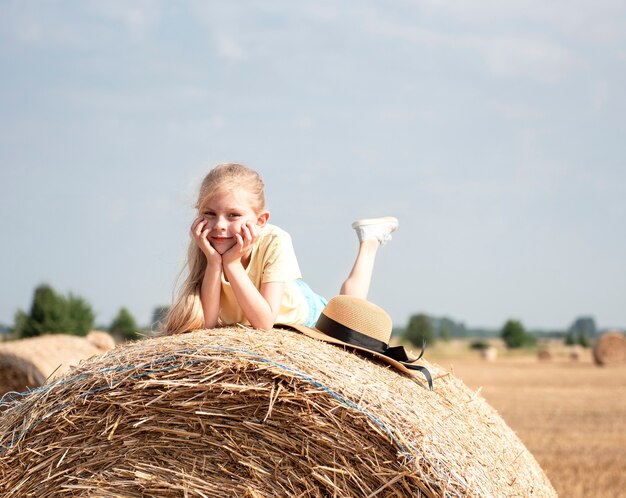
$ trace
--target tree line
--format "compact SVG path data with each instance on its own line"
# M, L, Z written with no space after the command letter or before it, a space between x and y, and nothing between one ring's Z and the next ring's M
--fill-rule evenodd
M577 318L566 331L545 333L528 331L519 320L509 319L499 330L469 329L461 322L457 322L447 317L435 317L422 313L411 315L405 328L393 331L396 336L420 348L424 340L427 345L433 345L437 340L448 341L454 338L501 337L508 348L516 348L534 346L540 336L562 337L567 345L578 344L587 348L598 332L594 319L586 316ZM94 328L95 315L91 306L84 298L70 293L66 296L55 291L49 284L43 283L35 289L30 309L28 314L19 308L15 314L14 323L9 332L16 338L32 337L48 333L63 333L84 336ZM121 307L109 326L98 327L109 331L117 341L135 340L145 336L153 328L163 321L169 309L166 305L154 307L151 326L147 329L139 327L134 317L126 307Z
M594 318L585 316L578 317L567 330L549 333L528 331L520 320L508 319L500 329L489 331L480 328L478 333L471 329L467 329L463 323L458 323L447 317L442 318L432 317L422 313L411 315L406 327L395 331L395 335L420 348L424 341L428 345L433 345L437 340L448 341L453 338L500 337L508 348L533 347L540 337L556 337L563 338L566 345L580 345L584 347L589 347L592 340L597 336L598 332Z
M70 293L66 296L56 292L50 284L42 283L34 290L31 307L28 313L20 309L16 311L14 318L14 324L9 331L15 339L33 337L45 334L61 333L80 336L85 336L90 331L94 329L95 315L91 306L84 298ZM98 327L107 331L119 342L138 339L146 335L147 330L140 328L134 317L126 307L121 307L109 326ZM153 314L153 326L163 319L168 310L167 306L157 306Z

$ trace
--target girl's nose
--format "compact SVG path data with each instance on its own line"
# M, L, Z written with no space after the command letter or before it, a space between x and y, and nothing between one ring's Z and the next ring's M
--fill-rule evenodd
M218 217L215 224L216 228L221 230L225 230L227 226L227 220L223 217Z

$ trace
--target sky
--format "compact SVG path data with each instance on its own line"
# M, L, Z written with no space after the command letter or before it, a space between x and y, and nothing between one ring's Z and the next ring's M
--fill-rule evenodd
M501 327L507 319L519 319L528 328L565 329L579 316L593 316L599 327L626 327L626 2L614 0L356 1L53 1L0 0L0 323L11 325L17 309L29 310L34 289L45 281L61 293L83 296L93 307L97 324L108 325L124 305L142 325L149 323L154 307L171 303L184 262L200 179L219 162L242 162L261 172L272 222L291 233L304 279L326 298L335 295L353 263L358 243L350 222L363 217L394 215L400 219L400 229L378 255L369 299L384 308L400 327L415 313L449 317L470 327Z

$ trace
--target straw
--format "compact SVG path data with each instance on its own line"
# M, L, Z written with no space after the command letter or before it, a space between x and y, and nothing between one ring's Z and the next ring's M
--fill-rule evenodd
M63 374L72 366L78 365L80 361L101 353L114 347L111 336L104 332L92 331L86 338L62 334L48 335L0 343L0 395L13 391L22 391L26 389L40 386L50 377L54 378Z
M595 364L602 366L610 366L626 364L626 338L622 332L618 331L610 331L602 334L595 344L593 353Z
M5 497L37 496L42 498L68 496L129 497L245 497L290 496L310 497L379 496L557 496L541 468L509 427L481 397L439 366L421 362L434 376L434 391L429 391L423 378L402 374L386 364L287 330L262 331L226 328L130 343L87 361L54 382L12 400L0 419L0 494Z

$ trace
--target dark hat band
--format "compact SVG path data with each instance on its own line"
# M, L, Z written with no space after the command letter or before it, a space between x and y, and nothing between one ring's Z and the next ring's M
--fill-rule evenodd
M350 328L330 318L322 313L318 319L316 326L317 330L350 345L361 347L386 356L399 362L406 363L411 363L417 360L410 360L403 346L390 347L387 343L373 338Z
M387 343L380 341L348 327L330 318L323 313L321 313L316 324L316 329L321 332L349 345L360 347L386 356L402 364L408 369L420 371L427 379L429 387L432 391L432 378L429 371L424 367L411 364L420 359L424 353L425 341L423 342L421 352L418 358L412 360L408 358L406 351L403 346L390 347Z
M323 313L321 313L316 324L316 329L336 339L349 344L371 350L383 354L388 348L388 344L382 341L380 341L348 327L330 318Z

